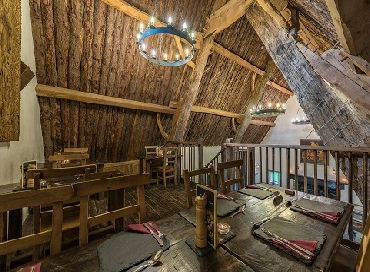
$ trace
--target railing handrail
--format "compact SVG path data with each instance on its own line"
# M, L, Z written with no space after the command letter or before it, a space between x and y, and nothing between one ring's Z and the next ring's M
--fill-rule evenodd
M226 143L225 146L228 147L247 147L245 148L251 147L249 148L257 147L261 147L282 148L298 149L313 150L320 150L346 152L370 152L370 148L366 147L345 147L335 146L337 147L329 146L321 146L299 145L291 145L269 144L251 144L231 143Z

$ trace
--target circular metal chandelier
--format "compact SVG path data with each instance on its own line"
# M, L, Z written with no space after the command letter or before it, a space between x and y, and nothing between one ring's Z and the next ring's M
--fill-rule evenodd
M269 103L267 108L263 108L261 104L256 108L257 107L253 107L250 109L250 113L252 117L260 118L269 117L274 117L285 113L285 106L284 102L283 104L278 103L277 102L276 107L273 107L272 103Z
M172 26L172 19L170 16L168 20L167 26L155 27L155 20L153 15L150 20L149 26L144 31L144 26L141 22L139 28L139 32L137 35L137 42L139 49L140 54L146 59L151 62L157 65L164 66L180 66L185 64L193 58L195 50L194 46L195 42L195 36L194 32L190 33L188 31L186 23L184 21L182 30L177 29ZM167 36L172 36L172 38L178 38L181 42L185 43L184 55L179 52L168 52L164 47L163 37ZM158 37L159 41L159 45L158 48L150 48L146 45L145 40L149 37Z

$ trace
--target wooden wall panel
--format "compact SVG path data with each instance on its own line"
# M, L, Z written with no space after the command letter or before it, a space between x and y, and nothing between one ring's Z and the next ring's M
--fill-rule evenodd
M0 141L18 141L20 132L20 82L21 60L20 56L21 50L21 0L0 0Z

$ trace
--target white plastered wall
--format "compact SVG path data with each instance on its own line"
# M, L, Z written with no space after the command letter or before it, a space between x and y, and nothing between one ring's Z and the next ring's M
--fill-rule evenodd
M20 165L24 161L35 159L39 162L44 162L44 152L40 121L40 113L38 101L35 93L36 79L36 75L21 92L20 111L20 136L19 141L12 141L9 143L0 142L0 185L19 182L21 175ZM21 0L22 12L21 60L35 73L35 65L34 48L31 27L29 1Z

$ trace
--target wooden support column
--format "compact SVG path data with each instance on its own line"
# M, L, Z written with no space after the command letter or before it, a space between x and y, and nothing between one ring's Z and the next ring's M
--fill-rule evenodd
M341 146L351 146L355 143L360 146L365 146L370 144L370 122L366 119L366 115L362 114L355 105L347 103L343 100L343 95L337 92L318 74L314 70L297 46L296 42L285 27L280 27L278 22L280 17L266 11L258 5L252 5L248 11L247 18L264 44L268 52L278 68L279 68L290 87L295 94L299 103L311 121L315 129L326 145Z
M172 127L170 135L169 140L182 142L184 137L191 112L191 108L194 103L199 91L199 87L209 55L213 45L214 36L211 36L203 40L203 46L200 50L197 59L195 68L190 78L191 83L185 97L180 99L178 107L172 121Z
M257 81L255 89L255 93L253 95L251 102L248 106L246 110L244 120L243 120L241 125L239 128L234 140L235 143L240 143L248 127L251 123L252 118L250 112L250 108L251 110L252 106L256 106L257 108L257 103L259 102L261 98L267 82L268 82L276 67L272 59L269 59L266 70L265 74L258 80Z

